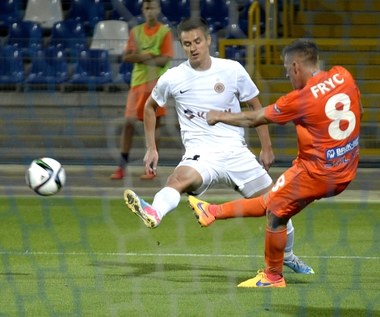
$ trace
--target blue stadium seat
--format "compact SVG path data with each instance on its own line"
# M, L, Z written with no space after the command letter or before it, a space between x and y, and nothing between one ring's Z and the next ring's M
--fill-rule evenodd
M105 11L108 11L112 9L112 4L114 0L102 0Z
M4 26L6 27L17 21L22 20L22 14L20 2L19 0L1 0L0 3L0 26Z
M190 17L191 13L190 0L161 0L161 5L162 13L173 25L178 24L181 20L185 18Z
M36 51L32 56L31 61L31 66L30 71L24 83L31 84L43 84L49 87L63 83L68 79L68 66L66 61L64 52L54 47L49 47L44 49Z
M24 68L22 52L15 47L11 46L5 46L0 48L0 82L2 85L6 84L18 84L24 82Z
M231 46L226 46L225 49L225 54L226 58L238 61L239 62L244 66L246 62L246 50L247 50L246 46L233 45ZM226 30L224 37L224 38L229 39L237 39L246 38L246 35L240 28L237 24L233 24L228 26L225 30Z
M70 19L78 21L82 23L86 28L87 33L91 32L96 24L100 21L105 19L105 12L104 3L100 0L72 0L70 8L67 13L65 19Z
M48 42L48 46L52 46L56 47L61 50L65 51L66 57L72 57L76 56L78 52L82 50L87 48L87 39L84 27L79 21L71 20L66 20L55 23L52 29L50 38Z
M129 85L130 85L132 72L133 67L133 63L131 63L121 62L119 68L119 75L123 82Z
M142 0L112 0L112 8L110 16L110 19L115 20L122 20L128 22L129 26L132 27L137 24L144 22L144 17L142 14Z
M225 57L229 59L235 60L239 62L244 66L246 61L246 47L242 46L238 46L234 45L235 46L227 46L225 50Z
M112 76L111 65L108 52L107 50L95 49L87 49L80 52L75 63L74 72L69 82L73 84L86 85L90 88L92 88L97 85L107 84L112 82Z
M5 44L14 46L22 50L26 54L31 54L35 51L42 48L43 44L42 30L38 23L30 21L18 21L9 26L8 35L6 39Z
M142 15L142 0L123 0L124 3L126 7L133 16L137 16Z
M216 32L225 28L229 25L229 10L230 0L200 0L200 14L202 18L206 19L209 24L212 33Z

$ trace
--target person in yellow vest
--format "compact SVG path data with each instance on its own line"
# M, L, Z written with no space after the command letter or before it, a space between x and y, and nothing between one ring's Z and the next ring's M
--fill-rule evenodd
M128 94L125 112L125 121L122 130L120 143L121 151L119 166L111 176L111 179L120 180L125 177L125 170L128 163L135 127L136 121L143 121L144 105L158 79L169 67L174 54L172 34L170 28L158 21L161 10L159 0L143 0L142 5L142 11L145 18L145 22L132 28L129 37L123 57L124 62L134 63L130 87ZM156 113L157 118L156 131L156 142L159 142L159 136L160 118L166 115L166 109L160 107ZM143 174L140 179L151 179L156 176L153 174Z

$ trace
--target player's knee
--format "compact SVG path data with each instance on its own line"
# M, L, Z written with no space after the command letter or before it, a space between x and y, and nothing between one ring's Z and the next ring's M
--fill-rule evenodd
M194 191L199 188L202 184L202 178L199 173L195 170L191 168L187 167L179 167L168 177L167 182L167 186L177 189L181 193Z
M285 218L281 218L269 211L267 211L267 225L270 230L274 230L284 229L286 226L289 219Z
M124 128L127 129L135 126L135 125L137 121L137 119L136 118L128 117L129 118L125 118L124 124Z

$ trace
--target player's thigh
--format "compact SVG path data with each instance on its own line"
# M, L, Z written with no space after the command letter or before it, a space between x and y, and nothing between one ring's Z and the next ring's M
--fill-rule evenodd
M325 182L327 181L311 175L302 166L294 165L282 174L278 179L272 189L269 193L267 203L267 208L278 217L286 217L290 218L299 212L312 202L319 199L334 196L339 194L348 186L349 182L343 183Z
M228 156L226 167L228 178L233 185L235 190L241 194L244 198L254 197L267 192L272 187L273 183L271 178L266 170L260 165L255 156L249 149L245 148L235 152Z
M142 84L141 85L130 88L127 98L127 103L125 111L125 117L130 117L135 118L142 121L144 116L144 109L146 101L150 95L152 90L154 86L154 82L150 83ZM155 115L161 116L166 114L166 109L161 107L160 107Z
M193 195L201 195L214 185L221 182L220 178L222 177L222 168L219 164L218 160L211 160L207 157L214 155L204 155L204 153L201 155L185 153L181 161L175 170L181 171L185 168L190 169L196 171L197 176L187 188L186 192Z
M299 212L314 200L321 198L324 191L321 187L321 181L310 176L305 169L293 166L285 171L277 180L268 195L267 204L267 208L278 217L282 217L289 218Z
M124 116L129 120L135 120L139 118L139 113L141 110L139 111L139 107L138 103L139 97L140 92L138 87L131 87L128 92ZM143 119L138 119L141 120Z
M244 184L241 188L237 188L237 190L242 196L246 198L250 198L257 197L266 193L269 192L273 185L273 182L270 176L266 173Z

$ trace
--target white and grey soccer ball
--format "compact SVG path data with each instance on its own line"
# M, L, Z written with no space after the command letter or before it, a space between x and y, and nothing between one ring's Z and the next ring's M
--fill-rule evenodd
M43 196L50 196L55 194L61 190L64 185L66 180L66 176L65 171L60 162L52 158L44 157L32 161L27 170L25 176L27 185L36 193Z

